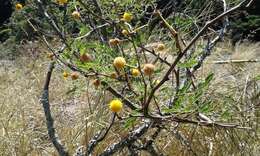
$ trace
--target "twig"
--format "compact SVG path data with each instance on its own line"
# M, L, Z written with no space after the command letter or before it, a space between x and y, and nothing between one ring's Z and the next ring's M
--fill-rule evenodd
M118 92L113 88L106 83L107 82L102 81L101 84L106 87L106 91L107 90L111 93L118 98L122 99L124 104L129 107L129 108L133 110L137 110L141 108L137 108L139 107L137 106L125 97Z
M145 133L147 132L149 128L152 124L153 123L149 120L148 119L145 123L138 128L132 132L125 138L120 141L120 142L112 144L112 145L105 149L103 153L100 154L100 156L109 156L115 153L119 150L122 149L127 146L132 144L133 143Z
M198 121L190 119L177 117L178 116L172 116L168 117L164 118L166 119L160 118L162 119L161 122L163 121L167 122L172 121L174 121L178 123L187 124L193 124L201 126L210 127L228 128L233 128L242 129L251 130L251 128L249 127L241 127L240 125L231 123L220 123L209 121Z
M180 42L178 32L164 19L159 10L156 11L158 12L156 12L161 20L162 20L167 29L168 29L174 38L175 39L176 47L179 51L180 53L182 50L179 40Z
M92 33L98 29L104 28L105 27L111 25L110 23L106 23L104 24L103 24L99 26L97 26L91 29L90 31L83 35L76 38L75 39L77 40L89 37Z
M143 148L144 149L146 149L151 155L152 156L162 156L164 155L160 153L154 143L155 140L159 135L162 129L160 126L158 127L157 127L156 131L151 135L151 139L147 141Z
M103 140L104 140L104 139L107 135L111 128L114 123L116 115L114 112L110 125L109 126L104 133L102 132L105 130L102 130L95 135L91 141L90 139L90 143L89 141L87 148L86 156L90 156L94 149L97 144ZM103 135L101 134L103 133Z
M236 6L225 12L221 14L212 20L206 23L205 25L191 41L182 51L176 58L174 62L173 62L171 66L166 73L161 81L152 89L150 94L147 100L147 101L144 106L143 110L145 115L149 114L148 113L148 108L151 101L156 91L168 80L169 80L169 76L177 64L182 58L190 48L199 38L209 26L215 23L222 18L242 7L243 7L247 4L247 0L245 0Z
M191 144L188 140L186 137L185 139L185 137L181 132L176 129L175 129L172 131L176 139L180 141L182 145L183 145L191 152L193 152L191 153L195 156L197 155L195 151L191 148Z
M44 7L44 5L42 1L41 0L37 0L37 1L39 8L43 14L47 19L49 23L53 28L59 36L63 41L64 43L67 47L68 48L70 49L70 47L67 43L67 41L65 37L54 20L53 20Z
M40 101L42 104L44 110L46 121L47 128L48 130L48 134L54 146L58 152L60 156L68 156L68 153L65 148L61 143L55 131L54 125L54 121L52 117L50 108L49 99L49 86L51 78L52 73L54 68L54 62L51 62L49 66L45 82L43 91L42 96L40 100Z
M141 75L143 84L144 84L144 95L142 104L145 104L147 95L147 84L145 80L145 78L143 72L141 68L141 64L140 57L139 55L141 51L137 51L137 48L133 40L131 38L131 41L133 45L135 53L135 55L137 59L138 66L138 70L139 70Z
M211 63L218 64L225 64L240 63L255 63L260 62L260 60L256 59L250 59L252 60L248 59L250 60L228 60L218 61L214 61Z

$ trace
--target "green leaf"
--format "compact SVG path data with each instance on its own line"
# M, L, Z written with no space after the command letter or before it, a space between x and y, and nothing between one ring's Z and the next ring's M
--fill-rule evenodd
M127 129L130 127L134 126L134 125L136 121L137 117L131 117L129 118L125 121L124 128Z
M179 63L178 66L179 67L184 68L188 68L192 67L197 64L197 60L195 59L191 59L183 63Z
M255 77L254 78L255 82L256 81L260 80L260 75L259 75Z

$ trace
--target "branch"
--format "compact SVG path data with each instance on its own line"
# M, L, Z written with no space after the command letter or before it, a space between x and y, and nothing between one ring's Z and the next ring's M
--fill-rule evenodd
M145 123L135 130L128 135L129 136L125 138L120 141L121 142L115 143L113 144L106 149L104 151L100 156L109 156L115 153L119 150L122 149L127 146L132 144L133 143L145 133L147 132L149 128L152 124L152 122L148 120Z
M44 7L44 5L42 1L41 0L37 0L37 1L39 8L43 14L47 19L49 23L53 28L62 40L66 46L70 49L70 47L67 43L67 41L64 35L59 28L55 21L53 20Z
M187 124L193 124L201 126L210 127L229 128L233 128L242 129L251 130L251 128L249 127L241 127L240 125L232 123L220 123L212 121L199 121L185 118L181 118L176 116L169 116L167 117L161 117L157 118L160 119L157 121L162 122L166 122L173 121L178 123Z
M169 76L174 69L177 64L191 47L199 38L207 29L210 26L215 23L219 20L226 16L243 7L247 4L247 2L249 1L245 0L239 4L238 5L223 13L218 16L212 20L206 23L205 25L191 41L182 51L176 58L174 62L173 62L171 66L166 73L163 78L159 83L158 85L157 85L152 89L147 101L144 106L144 114L147 115L148 113L148 108L151 101L156 91L168 80L169 80Z
M260 62L260 60L256 59L251 59L247 60L226 60L218 61L214 61L211 63L218 64L225 64L240 63L253 63Z
M91 154L93 151L96 145L104 139L107 135L109 131L114 123L116 114L114 113L110 124L109 126L104 133L103 136L101 136L104 130L102 130L95 135L92 140L91 139L88 145L86 154L87 156L91 155Z
M106 83L107 82L102 81L101 84L104 86L106 86L106 90L113 94L115 97L122 99L124 104L126 104L126 107L127 105L130 109L134 110L138 110L139 108L133 103L125 97L118 92L113 88Z
M154 143L155 139L158 137L160 132L161 132L162 128L158 126L155 132L151 135L151 139L147 141L143 148L143 149L148 151L151 155L152 156L163 156L163 154L159 152L155 144Z
M51 78L52 73L54 68L54 62L51 62L49 66L45 82L43 91L42 96L40 99L40 101L42 104L44 110L46 121L47 128L48 130L48 134L54 146L58 152L60 156L68 156L68 153L65 148L61 143L55 131L54 125L54 121L52 117L50 108L49 99L49 86Z
M211 55L211 52L213 48L214 48L217 43L218 42L223 38L224 34L226 31L226 29L229 24L228 18L226 17L223 23L223 27L219 30L219 35L210 42L208 39L208 42L204 50L203 54L199 57L198 62L192 69L192 74L201 67L204 61L207 57ZM223 12L226 12L227 10L226 1L224 0L222 0L223 4Z

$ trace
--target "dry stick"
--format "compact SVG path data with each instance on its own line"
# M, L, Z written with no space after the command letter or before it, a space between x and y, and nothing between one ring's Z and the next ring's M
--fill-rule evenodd
M162 127L157 127L156 131L151 135L151 139L147 141L143 148L143 149L148 151L151 155L152 156L163 156L162 152L161 154L158 153L160 153L155 145L155 143L154 143L156 138L158 137L162 129Z
M105 130L101 130L98 134L96 134L92 140L91 139L87 146L87 149L86 156L90 156L97 144L103 140L104 140L111 128L114 123L116 115L116 113L114 113L112 117L112 118L111 122L109 126L104 133L102 132ZM103 133L103 135L101 134Z
M48 134L54 146L58 152L60 156L67 156L68 154L68 153L65 148L61 143L55 131L54 125L54 121L52 117L50 108L49 99L49 86L51 78L52 73L54 68L54 62L51 62L49 66L45 82L43 91L42 96L40 100L40 101L42 104L44 110L46 121L47 128L48 130Z
M182 145L184 145L187 149L188 147L188 151L193 152L191 153L195 156L197 155L195 151L191 148L191 141L190 143L186 137L185 139L185 137L181 132L176 129L172 131L176 139L179 140Z
M181 53L182 49L180 42L180 38L177 31L167 22L161 14L159 10L158 9L157 13L159 16L159 17L163 22L166 27L170 32L174 38L176 43L176 48L178 49L178 53ZM175 68L173 69L176 77L176 91L177 89L176 94L177 94L179 89L180 83L180 71L178 67L177 70ZM195 85L191 77L191 81L194 88L195 86Z
M145 133L149 130L150 127L153 123L149 120L147 120L144 124L139 127L132 132L131 131L127 137L122 139L121 141L117 143L113 143L112 145L105 149L103 153L100 154L100 156L110 156L115 153L119 150L125 148L123 147L127 147L127 146L132 144Z
M166 73L163 78L159 83L159 84L152 89L147 101L145 105L144 106L144 110L143 110L145 115L148 115L148 108L151 101L155 93L169 78L168 78L170 74L173 70L177 64L185 54L190 48L198 39L204 32L209 26L215 23L222 18L242 7L244 7L247 1L248 0L245 0L236 6L225 12L221 14L212 20L206 23L205 25L191 41L176 58L169 69Z
M169 122L173 121L178 123L187 124L193 124L201 126L210 127L228 128L232 128L243 129L250 130L253 128L249 127L241 127L240 125L232 123L219 123L211 121L210 122L208 121L198 121L190 119L177 117L178 116L171 116L167 117L156 117L158 120L158 122Z
M226 28L228 24L228 18L226 17L223 23L223 29L222 27L219 31L219 35L214 39L210 43L209 39L208 42L205 48L204 52L200 57L198 60L198 62L192 69L192 73L193 73L201 67L204 61L207 57L211 55L211 51L217 43L219 41L222 39L226 30ZM226 2L225 0L221 0L223 1L223 8L224 8L223 12L226 12L227 10Z
M260 60L254 59L250 60L230 60L218 61L214 61L211 63L218 64L225 64L240 63L253 63L260 62Z

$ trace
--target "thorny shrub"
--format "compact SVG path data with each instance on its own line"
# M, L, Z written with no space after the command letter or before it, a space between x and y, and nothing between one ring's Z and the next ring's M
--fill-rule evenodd
M174 132L184 144L189 152L196 154L192 149L189 141L175 131L180 125L190 124L205 127L232 129L240 128L246 130L250 129L250 122L244 124L243 120L239 123L232 120L236 113L228 110L216 109L216 103L208 91L209 85L215 74L210 74L204 78L197 77L196 72L202 65L207 56L209 56L216 43L224 37L228 15L234 11L245 8L249 1L244 2L230 6L224 1L223 13L212 19L207 14L199 16L205 20L203 26L196 26L196 16L189 16L186 9L173 14L173 20L169 22L162 14L166 8L157 10L152 1L127 1L123 3L119 1L101 1L65 0L49 1L36 0L33 7L38 9L40 19L49 24L49 30L42 30L39 22L30 22L30 20L38 20L25 15L34 32L38 34L49 50L48 57L52 60L47 75L43 96L41 100L44 108L49 135L55 147L60 155L67 155L68 151L59 141L54 130L53 121L50 110L48 96L48 87L51 76L52 69L58 64L63 67L63 75L67 80L76 81L84 78L88 81L91 80L94 89L109 92L112 100L103 106L111 112L111 124L97 133L86 146L83 151L79 150L77 154L84 153L91 155L97 145L105 139L117 119L123 124L123 128L127 130L128 134L103 150L101 155L109 155L117 152L121 149L128 149L131 154L136 154L143 150L155 155L159 155L155 141L162 129ZM143 18L144 14L142 10L143 5L149 5L153 10L147 23L143 24L139 20ZM59 38L60 47L51 47L48 36L52 33ZM221 28L216 31L211 31L210 26L222 20ZM17 12L22 13L23 9L27 7L16 4ZM150 27L157 20L156 30ZM188 35L191 30L196 32L194 36ZM208 41L196 43L200 38ZM142 140L150 135L149 139Z

